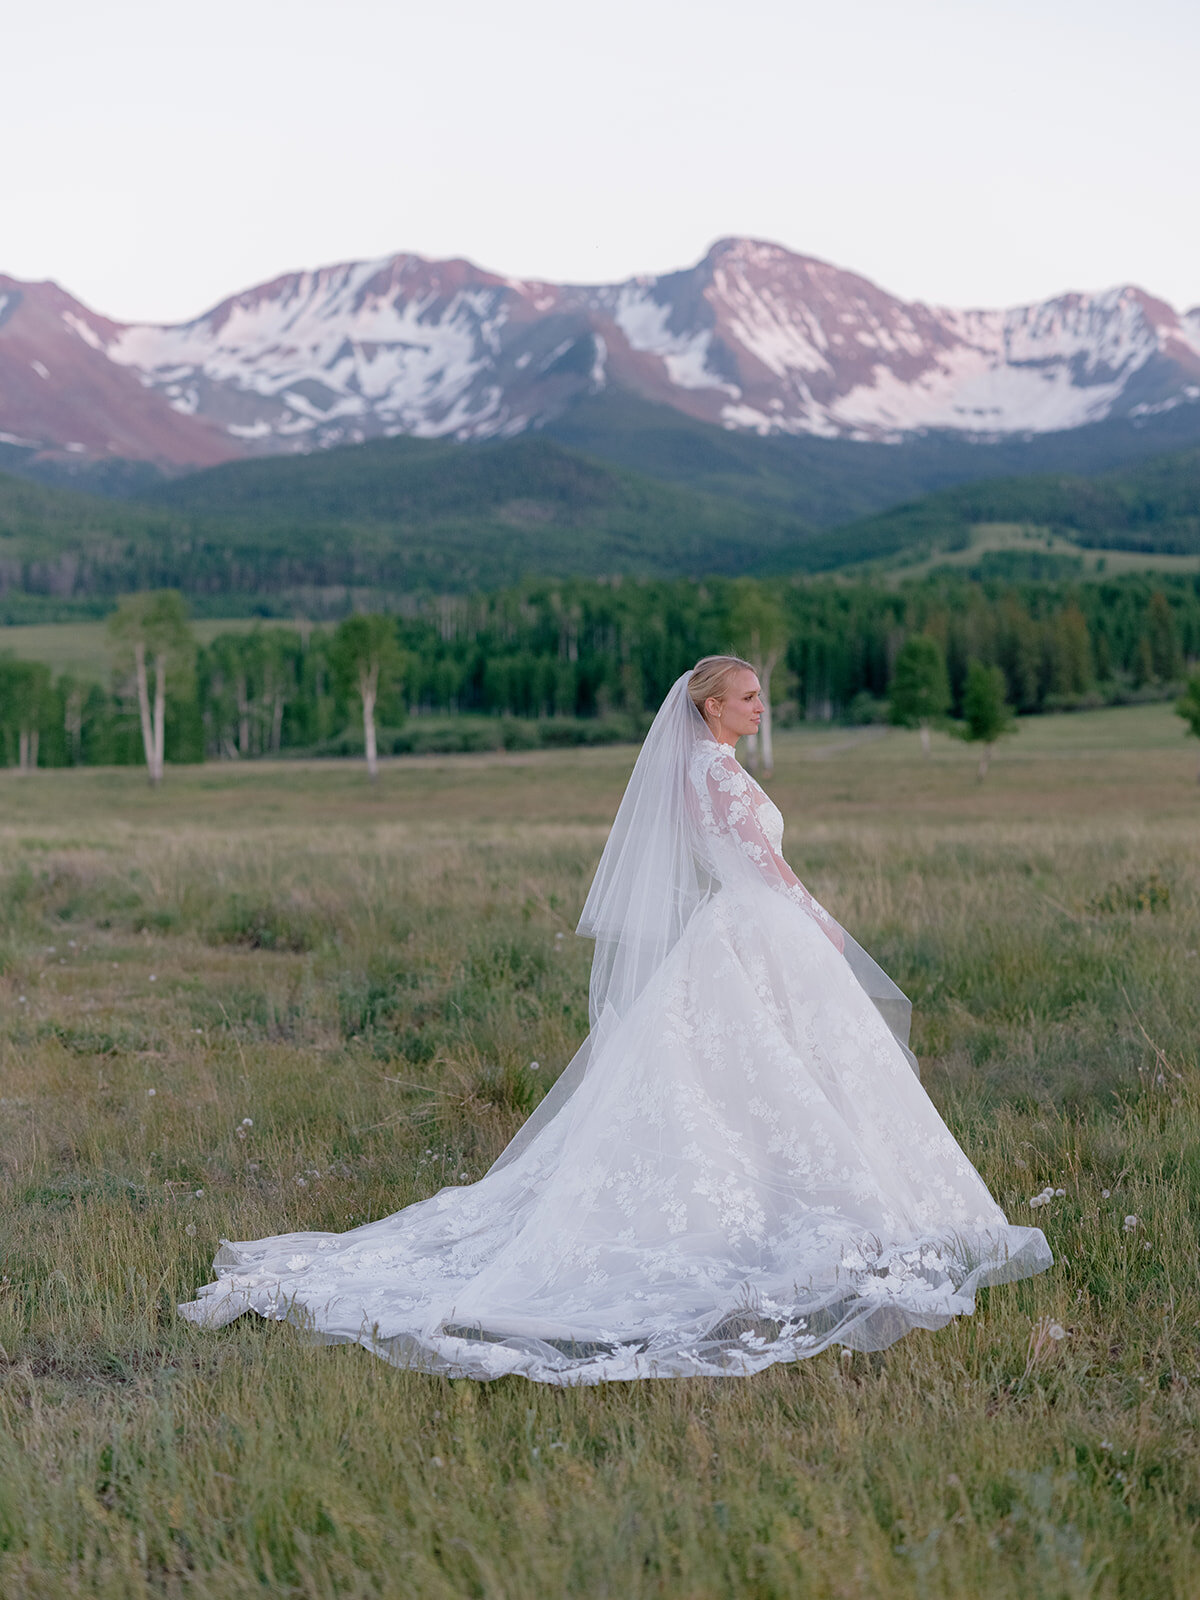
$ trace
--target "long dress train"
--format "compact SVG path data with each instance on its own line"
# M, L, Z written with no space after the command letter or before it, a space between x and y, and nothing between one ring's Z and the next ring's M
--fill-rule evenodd
M355 1342L404 1367L484 1379L515 1373L552 1385L692 1375L745 1375L837 1345L878 1351L914 1328L936 1329L974 1308L975 1290L1043 1271L1053 1260L1041 1229L1010 1224L923 1089L913 1063L840 951L839 929L782 862L782 816L725 746L702 737L689 758L692 812L711 847L712 889L625 1013L600 1018L587 1044L585 1063L482 1178L345 1233L298 1233L222 1246L214 1264L220 1276L180 1311L213 1328L247 1311L299 1323L326 1341ZM729 868L731 846L747 871Z

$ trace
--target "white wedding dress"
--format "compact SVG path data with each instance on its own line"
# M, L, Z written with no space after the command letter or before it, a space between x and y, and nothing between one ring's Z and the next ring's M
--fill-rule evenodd
M1040 1229L1010 1224L922 1088L912 1059L838 948L842 931L793 877L780 856L783 822L776 807L724 746L690 723L685 805L704 889L685 904L677 929L620 1006L606 1003L573 1067L483 1178L344 1233L300 1233L221 1246L217 1278L182 1313L213 1328L246 1311L299 1323L324 1340L354 1342L401 1366L485 1380L511 1374L558 1385L656 1377L748 1374L837 1345L877 1351L915 1327L934 1329L973 1309L976 1289L1041 1272L1053 1259Z

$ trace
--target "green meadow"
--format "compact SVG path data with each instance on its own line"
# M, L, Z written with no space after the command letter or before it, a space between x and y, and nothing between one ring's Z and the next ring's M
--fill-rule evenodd
M258 762L173 769L158 793L133 768L0 771L0 1592L14 1600L288 1597L670 1600L965 1600L1191 1600L1200 1566L1200 748L1164 705L1031 718L1003 743L982 786L971 749L938 736L926 761L915 733L810 727L782 732L772 790L788 821L787 852L798 872L909 992L926 1088L1011 1219L1043 1227L1057 1261L1040 1277L982 1292L975 1315L872 1356L835 1351L749 1379L670 1381L573 1390L425 1377L255 1319L207 1334L174 1314L205 1280L219 1238L350 1226L482 1173L572 1054L585 1028L589 947L571 931L635 752L625 747L391 760L373 786L354 762Z

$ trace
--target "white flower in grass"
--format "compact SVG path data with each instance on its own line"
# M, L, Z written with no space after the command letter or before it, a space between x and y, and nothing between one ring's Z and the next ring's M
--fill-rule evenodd
M1106 1199L1111 1196L1111 1191L1106 1188L1101 1190L1101 1197Z
M242 1119L241 1126L244 1128L249 1128L253 1127L253 1120L247 1117Z
M1134 1232L1140 1225L1139 1219L1135 1214L1131 1214L1124 1217L1123 1227L1125 1232Z
M1046 1329L1047 1336L1056 1341L1060 1341L1067 1336L1067 1331L1059 1322L1051 1322Z
M529 1062L529 1071L536 1072L540 1070L540 1065L536 1060Z
M153 1087L146 1090L147 1097L155 1097L157 1091Z
M1065 1197L1066 1192L1065 1189L1060 1187L1054 1191L1054 1196L1057 1198Z
M189 1236L195 1236L197 1232L196 1225L193 1223L188 1223L185 1228L185 1233Z

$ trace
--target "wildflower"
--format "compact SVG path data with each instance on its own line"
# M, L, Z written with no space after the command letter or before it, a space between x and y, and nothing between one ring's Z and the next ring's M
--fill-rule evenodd
M1046 1330L1048 1336L1055 1341L1059 1341L1067 1336L1067 1330L1060 1324L1056 1322L1052 1322L1048 1326Z
M1100 1443L1099 1448L1104 1451L1111 1451L1113 1447L1111 1441L1107 1440L1102 1440Z
M156 1096L156 1089L152 1087L146 1090L147 1097L152 1097Z
M199 1187L194 1193L194 1197L199 1198L204 1195L204 1189Z
M307 1188L307 1180L302 1176L297 1176L295 1180L296 1186L303 1188Z
M1111 1193L1109 1189L1106 1188L1101 1190L1101 1197L1106 1199L1110 1197Z
M247 1117L242 1119L241 1127L248 1128L253 1127L253 1120Z
M529 1062L529 1071L536 1072L540 1070L540 1065L536 1060Z
M1056 1198L1065 1197L1066 1190L1060 1187L1055 1190L1054 1194Z
M195 1236L197 1232L196 1225L193 1223L188 1223L185 1228L185 1233L189 1236Z
M157 981L157 978L155 974L149 974L149 982L153 983Z
M1123 1225L1124 1231L1129 1232L1135 1231L1139 1225L1139 1219L1136 1215L1130 1214L1125 1217Z

